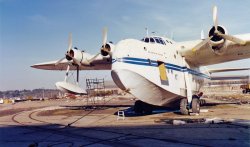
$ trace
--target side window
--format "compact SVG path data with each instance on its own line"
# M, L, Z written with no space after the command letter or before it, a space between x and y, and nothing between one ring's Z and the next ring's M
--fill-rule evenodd
M144 41L148 43L149 42L149 38L145 38Z

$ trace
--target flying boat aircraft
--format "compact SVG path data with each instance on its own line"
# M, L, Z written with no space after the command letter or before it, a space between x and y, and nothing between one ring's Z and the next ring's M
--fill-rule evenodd
M201 88L205 79L211 79L211 73L217 72L241 70L245 70L250 68L206 70L204 66L242 59L250 58L250 34L235 35L231 36L223 25L218 25L217 12L217 7L213 6L213 25L208 34L207 38L202 37L198 40L180 42L176 42L168 38L159 36L147 36L140 40L132 39L124 39L115 44L107 42L107 28L103 32L103 43L99 53L92 55L80 50L72 48L72 40L70 34L69 41L69 46L64 58L54 61L32 65L33 68L48 70L66 70L66 78L69 70L76 70L78 74L80 70L111 70L111 76L116 85L121 89L128 92L140 100L135 102L134 110L138 113L145 113L147 114L152 112L152 105L169 107L178 105L180 109L181 114L189 114L189 110L195 113L200 113L200 105L199 100L202 94ZM77 92L85 92L76 85L72 86L65 81L56 85L66 91Z

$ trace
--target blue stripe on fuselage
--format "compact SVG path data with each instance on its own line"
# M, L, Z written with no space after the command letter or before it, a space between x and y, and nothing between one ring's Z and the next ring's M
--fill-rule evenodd
M113 59L112 58L113 63L117 61L118 62L123 62L125 63L138 65L149 66L157 67L158 65L157 61L152 60L148 59L137 58L131 57L125 57L123 58L118 58L117 60ZM184 67L177 65L169 63L164 63L166 68L169 69L182 72L188 72L190 74L205 78L210 79L210 77L209 76L205 74L186 67Z

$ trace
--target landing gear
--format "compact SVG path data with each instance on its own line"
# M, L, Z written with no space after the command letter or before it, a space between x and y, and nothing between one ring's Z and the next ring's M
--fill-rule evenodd
M181 99L180 104L180 113L183 115L188 115L189 114L188 107L188 100L186 98L182 98L184 99Z
M196 95L195 94L192 98L191 105L188 104L188 100L185 98L181 99L180 104L180 113L183 115L187 115L189 114L189 110L190 108L192 109L192 113L200 113L200 101L198 96Z
M191 105L192 107L192 112L195 113L200 113L200 101L198 96L194 95L192 99Z
M146 103L139 100L137 101L136 101L134 105L134 109L135 113L143 115L144 114L148 115L151 114L152 114L153 108L153 106L151 105Z

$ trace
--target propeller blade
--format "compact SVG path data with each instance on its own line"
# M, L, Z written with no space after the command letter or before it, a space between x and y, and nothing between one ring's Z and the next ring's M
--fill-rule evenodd
M216 32L217 31L218 23L217 10L217 6L214 6L213 9L213 21Z
M64 57L62 58L55 63L55 67L56 66L62 61L66 58Z
M246 43L246 41L233 36L220 33L219 31L218 34L218 35L222 37L227 40L229 40L236 43L241 45L245 45Z
M89 60L88 59L89 64L90 64L101 54L99 53L97 54Z
M65 77L64 81L66 82L68 77L68 73L70 68L70 65L68 65L67 68Z
M82 64L88 66L97 58L100 53L96 54L95 56L88 60L82 61Z
M73 56L72 58L74 63L75 63L79 66L81 66L81 62L75 58Z
M72 33L69 33L68 46L68 51L69 53L70 49L72 49Z
M67 68L66 73L68 73L70 68L70 65L68 65Z
M194 47L193 47L192 51L195 52L200 49L201 49L202 46L209 42L209 40L214 36L211 36L202 41Z
M103 29L103 38L102 43L105 48L105 44L107 43L107 28L105 26Z

